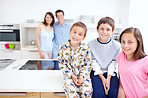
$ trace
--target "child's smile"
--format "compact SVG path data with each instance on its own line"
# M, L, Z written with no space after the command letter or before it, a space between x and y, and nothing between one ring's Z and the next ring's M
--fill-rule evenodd
M132 56L136 50L137 48L137 44L138 44L136 39L132 33L125 33L122 35L121 42L121 47L124 53L128 56Z
M112 27L107 23L103 24L102 23L99 27L99 29L97 29L99 36L99 40L104 43L109 42L107 41L111 38L109 37L113 34Z
M84 29L78 26L74 26L72 30L70 32L70 36L71 44L75 44L79 45L81 42L82 40L83 42L85 31Z

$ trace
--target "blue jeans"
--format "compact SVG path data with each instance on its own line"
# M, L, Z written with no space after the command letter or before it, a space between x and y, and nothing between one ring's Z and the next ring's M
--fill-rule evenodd
M60 70L59 67L59 62L58 61L54 61L54 70Z
M110 88L108 94L109 95L105 95L105 93L103 85L101 80L99 76L98 75L94 75L94 71L91 71L91 75L90 73L92 83L93 91L93 96L91 97L96 98L117 98L118 94L119 83L119 79L117 77L117 73L116 76L112 76L111 79L110 84ZM107 78L107 72L102 75L106 78Z

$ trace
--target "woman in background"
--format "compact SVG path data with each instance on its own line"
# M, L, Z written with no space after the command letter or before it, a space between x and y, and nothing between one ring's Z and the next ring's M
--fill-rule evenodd
M40 56L41 59L51 59L52 57L52 52L53 44L52 40L54 36L53 27L53 26L55 22L53 14L51 12L47 12L44 18L44 22L40 23L37 28L36 33L36 42L37 46Z
M55 22L53 14L51 12L47 12L44 18L44 22L40 23L37 28L36 31L36 42L37 46L40 56L41 59L51 59L53 58L52 51L53 47L53 43L52 40L54 36L53 27L53 26ZM41 64L38 62L37 61L37 65L41 65L42 66L40 67L44 70L49 69L53 69L54 67L54 62L50 61L41 61Z

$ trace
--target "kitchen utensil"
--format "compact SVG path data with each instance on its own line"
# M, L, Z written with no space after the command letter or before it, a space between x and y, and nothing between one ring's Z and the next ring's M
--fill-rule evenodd
M35 40L33 40L29 43L33 46L35 46L36 45Z

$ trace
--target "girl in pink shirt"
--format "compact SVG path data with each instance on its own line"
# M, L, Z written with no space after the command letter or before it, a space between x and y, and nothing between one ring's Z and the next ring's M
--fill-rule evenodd
M121 44L122 52L118 55L117 60L119 67L119 81L120 79L119 90L118 97L120 98L124 97L129 98L139 98L148 97L148 56L145 54L143 44L142 36L140 32L137 28L126 28L121 34L119 38L119 40Z

